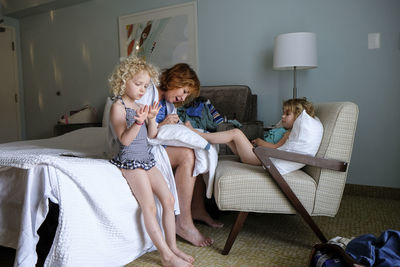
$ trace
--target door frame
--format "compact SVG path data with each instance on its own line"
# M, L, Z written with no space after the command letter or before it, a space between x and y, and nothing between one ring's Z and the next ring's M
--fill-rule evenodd
M14 93L16 96L16 100L17 124L18 140L22 139L21 110L21 96L19 88L19 78L18 67L17 48L16 35L16 31L15 27L8 25L4 25L3 23L2 27L6 28L6 31L10 31L11 33L11 42L13 42L13 51L12 49L13 54L12 56L13 60L12 65L14 76L14 80L15 84Z

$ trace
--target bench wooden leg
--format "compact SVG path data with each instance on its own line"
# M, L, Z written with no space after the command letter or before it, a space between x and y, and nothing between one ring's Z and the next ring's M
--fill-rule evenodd
M225 244L225 246L222 252L222 255L228 255L229 252L239 232L242 228L245 221L248 215L248 212L239 212L239 213L235 222L233 226L232 227L231 231Z

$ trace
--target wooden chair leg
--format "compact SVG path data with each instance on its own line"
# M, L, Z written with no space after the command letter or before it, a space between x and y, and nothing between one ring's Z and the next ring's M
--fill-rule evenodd
M266 152L262 150L254 150L256 155L262 163L265 168L265 171L269 173L280 189L284 195L285 195L292 205L318 237L322 243L326 243L327 239L322 232L318 226L311 217L300 201L287 183L277 169L271 160L268 154L263 154Z
M225 244L225 246L222 252L222 255L228 255L229 252L239 232L243 226L244 223L248 215L248 212L239 212L239 213L235 222L233 226L232 227L231 231Z

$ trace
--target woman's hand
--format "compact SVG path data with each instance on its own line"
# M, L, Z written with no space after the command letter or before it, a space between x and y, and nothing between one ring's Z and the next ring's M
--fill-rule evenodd
M152 106L149 107L148 115L147 118L150 119L154 119L157 115L161 107L161 104L160 106L159 102L154 101Z
M149 107L150 106L146 105L142 107L141 107L136 110L136 116L135 114L134 118L137 124L143 124L145 120L148 116L149 111Z
M179 122L179 116L176 114L168 114L166 117L159 125L160 126L167 124L175 124Z

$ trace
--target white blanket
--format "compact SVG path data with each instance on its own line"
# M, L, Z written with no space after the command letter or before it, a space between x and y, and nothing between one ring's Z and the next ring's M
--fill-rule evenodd
M205 174L203 176L207 187L206 196L211 199L213 188L213 184L216 166L218 161L218 154L216 145L211 145L203 138L182 124L168 124L160 127L156 139L151 139L150 143L154 145L162 145L193 148L195 155L195 164L193 172L193 176L196 176L200 174Z
M59 137L41 140L17 142L0 145L0 166L9 166L0 168L0 214L8 214L0 217L0 245L17 248L15 266L34 266L37 260L35 248L38 240L37 231L48 211L48 199L58 204L60 209L59 223L54 241L44 266L122 266L147 252L155 249L145 230L140 209L119 169L104 159L106 147L106 128L97 127L78 130ZM212 181L217 159L216 149L212 146L206 151L200 145L201 137L194 133L176 136L177 140L152 140L154 145L153 152L156 158L157 166L171 183L169 185L172 191L176 190L172 172L165 149L160 144L171 144L188 146L195 149L196 163L195 174L210 171L210 181ZM212 189L212 182L208 182L207 196L211 197ZM159 133L169 135L168 126ZM189 135L198 140L189 139ZM157 209L160 217L161 209Z
M123 266L145 253L155 249L145 230L140 209L119 169L105 159L101 159L105 140L105 128L86 128L60 137L42 140L19 142L0 145L0 165L16 167L22 169L4 168L0 175L0 213L10 212L10 216L0 216L0 244L18 249L14 266L34 266L37 260L35 248L38 240L37 231L48 211L47 198L58 204L60 209L59 224L52 246L44 266ZM84 156L96 156L99 158L79 158ZM76 155L81 157L70 157Z

